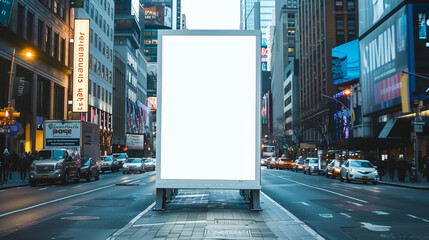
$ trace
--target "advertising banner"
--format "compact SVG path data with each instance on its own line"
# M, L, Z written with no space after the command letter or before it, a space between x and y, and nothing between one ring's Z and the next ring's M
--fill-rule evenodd
M126 143L128 147L129 150L144 150L144 135L140 134L127 134L127 138Z
M89 72L89 40L90 42L89 29L90 23L89 19L75 19L74 47L74 53L73 76L73 112L88 112L88 84Z
M10 17L12 9L13 3L15 1L11 0L2 0L4 1L0 1L0 25L4 26L8 26L9 25Z
M351 81L359 78L359 43L357 39L341 45L332 49L332 60L333 84L339 84Z
M359 0L358 6L359 8L359 36L360 36L370 29L376 23L390 12L397 6L405 0Z
M167 6L163 6L162 3L151 3L149 4L145 4L145 24L148 25L153 25L167 27L171 28L172 24L172 13L171 8Z
M81 128L81 124L80 120L75 122L52 122L46 123L45 130L45 147L79 147L80 145Z
M426 76L426 78L422 77L418 77L410 76L411 79L415 79L416 85L411 87L411 92L415 91L419 94L421 99L425 94L429 93L429 80L427 79L429 75L429 10L429 4L412 4L413 14L413 19L412 23L413 29L414 52L415 67L414 72L419 75Z
M157 173L156 188L199 188L246 189L260 189L260 179L261 99L260 31L208 30L179 30L175 31L162 30L158 31L158 79L157 140ZM192 104L184 104L182 100L184 91L191 94ZM230 97L224 97L225 86L232 90ZM228 52L228 59L234 65L225 65L225 52ZM187 112L185 106L192 106ZM189 49L199 49L190 52ZM232 148L230 142L235 142Z
M359 42L360 48L360 57L361 61L360 72L360 79L362 86L363 101L362 110L365 115L401 104L401 83L399 74L404 70L409 69L408 64L407 23L405 6L378 27Z

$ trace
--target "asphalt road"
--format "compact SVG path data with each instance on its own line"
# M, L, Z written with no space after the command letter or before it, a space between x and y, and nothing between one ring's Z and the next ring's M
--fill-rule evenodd
M105 173L100 175L100 180L87 183L82 180L77 184L71 183L67 185L55 184L41 184L36 187L27 186L2 190L0 200L0 239L105 239L124 226L132 219L155 201L155 171L139 174L132 174L124 175L120 172L116 173Z
M285 170L275 170L262 168L262 191L280 204L301 220L307 224L326 239L429 239L429 191L404 188L379 184L377 185L358 183L347 183L317 175L308 176L300 172L293 172Z

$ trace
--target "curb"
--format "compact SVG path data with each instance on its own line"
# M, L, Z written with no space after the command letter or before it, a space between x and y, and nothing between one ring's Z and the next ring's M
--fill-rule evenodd
M18 187L26 186L30 184L28 183L23 183L21 184L9 186L0 185L0 190L13 188Z
M394 186L408 188L412 189L425 190L429 190L429 187L421 187L413 186L405 185L394 183L380 181L377 183L381 184Z

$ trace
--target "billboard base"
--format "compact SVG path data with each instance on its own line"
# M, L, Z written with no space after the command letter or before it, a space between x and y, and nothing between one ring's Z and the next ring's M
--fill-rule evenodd
M154 209L153 207L153 211L165 211L166 203L167 203L171 202L173 197L178 194L178 189L168 188L156 188L156 203ZM249 204L250 202L250 210L253 211L262 211L262 209L260 205L260 190L250 189L241 189L240 191L240 195L243 196L245 204Z

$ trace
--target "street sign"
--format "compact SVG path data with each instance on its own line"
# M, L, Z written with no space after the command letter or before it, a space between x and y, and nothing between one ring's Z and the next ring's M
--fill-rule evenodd
M423 132L423 128L425 124L425 122L423 121L412 121L412 125L414 125L414 130L416 133L420 133Z
M7 125L4 125L0 126L0 134L6 134L10 133L10 130L8 126Z

